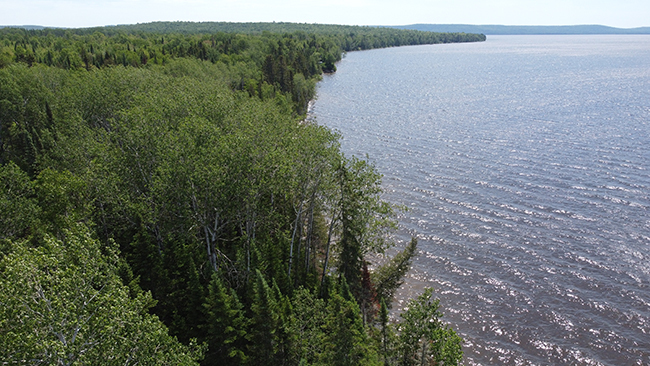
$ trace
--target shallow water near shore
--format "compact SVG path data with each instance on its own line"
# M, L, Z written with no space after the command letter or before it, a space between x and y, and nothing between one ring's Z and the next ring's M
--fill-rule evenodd
M387 200L410 207L401 218L398 240L405 242L411 235L419 237L419 255L406 283L398 295L401 299L419 294L425 286L434 286L443 306L445 318L465 338L465 363L471 365L650 365L650 60L650 36L490 36L488 42L405 47L348 53L335 74L324 76L311 112L318 122L341 132L343 150L347 155L368 156L383 175Z

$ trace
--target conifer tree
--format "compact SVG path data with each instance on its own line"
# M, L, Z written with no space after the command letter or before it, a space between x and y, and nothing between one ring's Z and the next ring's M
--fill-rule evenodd
M380 303L379 317L381 336L381 353L384 365L387 366L393 364L394 353L393 346L393 339L395 335L391 326L389 322L389 311L384 298L381 298Z
M208 350L204 361L204 365L241 365L246 362L245 347L246 328L249 322L244 313L243 306L234 290L225 286L217 273L213 273L209 288L209 293L204 306L207 322L205 327L208 344Z
M259 270L255 269L255 282L254 286L253 301L251 305L252 319L250 331L249 360L249 365L279 365L281 364L277 358L279 343L279 334L280 315L278 309L278 305L273 292Z
M381 266L373 272L372 278L378 298L383 299L390 310L395 291L402 285L404 277L409 270L413 258L417 248L417 238L413 237L405 249L397 254L386 263Z
M372 365L379 364L378 357L376 350L372 348L362 322L359 307L348 287L344 277L335 290L331 292L327 307L328 317L325 326L325 351L323 357L323 363L331 365L341 366L364 365Z
M307 289L303 288L296 289L292 298L292 319L288 326L292 327L291 333L295 336L295 341L293 349L294 358L300 364L314 364L323 357L324 348L324 344L323 340L325 336L324 330L327 314L325 301L317 297Z

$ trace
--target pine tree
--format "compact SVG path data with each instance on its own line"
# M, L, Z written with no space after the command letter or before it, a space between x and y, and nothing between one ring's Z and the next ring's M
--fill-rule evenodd
M277 358L278 350L278 330L280 321L277 302L271 289L259 270L255 270L256 278L254 290L253 301L251 308L253 316L250 330L249 361L249 365L280 365Z
M225 286L217 273L213 273L209 288L209 293L204 306L207 321L205 328L208 344L208 348L203 365L241 365L247 360L244 352L246 331L249 321L245 316L243 306L234 290Z
M368 365L379 364L378 357L376 350L372 348L362 322L358 305L350 291L344 278L343 278L337 290L331 292L327 307L328 317L325 326L325 350L322 361L326 364L339 366Z
M386 304L385 299L381 298L380 303L379 319L381 328L381 352L383 360L385 366L392 364L392 357L393 353L391 341L394 336L393 331L389 323L389 315L388 308Z
M406 248L395 256L389 261L374 271L372 278L378 298L384 299L389 310L396 290L400 287L403 282L404 277L410 268L411 263L417 248L417 238L413 237Z

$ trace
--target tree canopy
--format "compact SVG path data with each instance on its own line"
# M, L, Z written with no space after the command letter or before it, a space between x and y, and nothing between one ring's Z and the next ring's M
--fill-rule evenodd
M403 343L418 334L427 354L446 364L459 362L462 354L454 332L444 325L430 330L424 321L413 321L407 333L387 320L386 308L415 255L416 241L380 268L369 270L366 258L371 254L381 254L392 242L389 234L396 227L392 206L381 199L381 176L369 162L342 154L337 133L303 118L321 73L335 71L335 62L348 50L431 42L481 40L478 36L443 35L362 27L280 24L153 23L141 25L72 30L50 29L40 30L0 29L0 323L0 358L14 362L65 364L278 364L368 364L413 359Z

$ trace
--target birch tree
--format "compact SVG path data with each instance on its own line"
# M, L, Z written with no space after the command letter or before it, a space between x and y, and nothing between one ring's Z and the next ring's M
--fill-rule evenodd
M134 297L129 296L129 289L122 284L116 273L117 253L114 248L105 248L102 252L98 242L90 237L85 228L79 227L66 233L66 241L60 241L47 235L41 245L35 248L23 242L14 242L13 251L0 259L0 334L0 358L5 362L56 365L89 364L120 365L134 365L140 363L154 363L164 365L195 365L201 354L200 349L184 346L168 335L167 328L154 316L148 314L147 309L154 303L149 293L140 293Z

